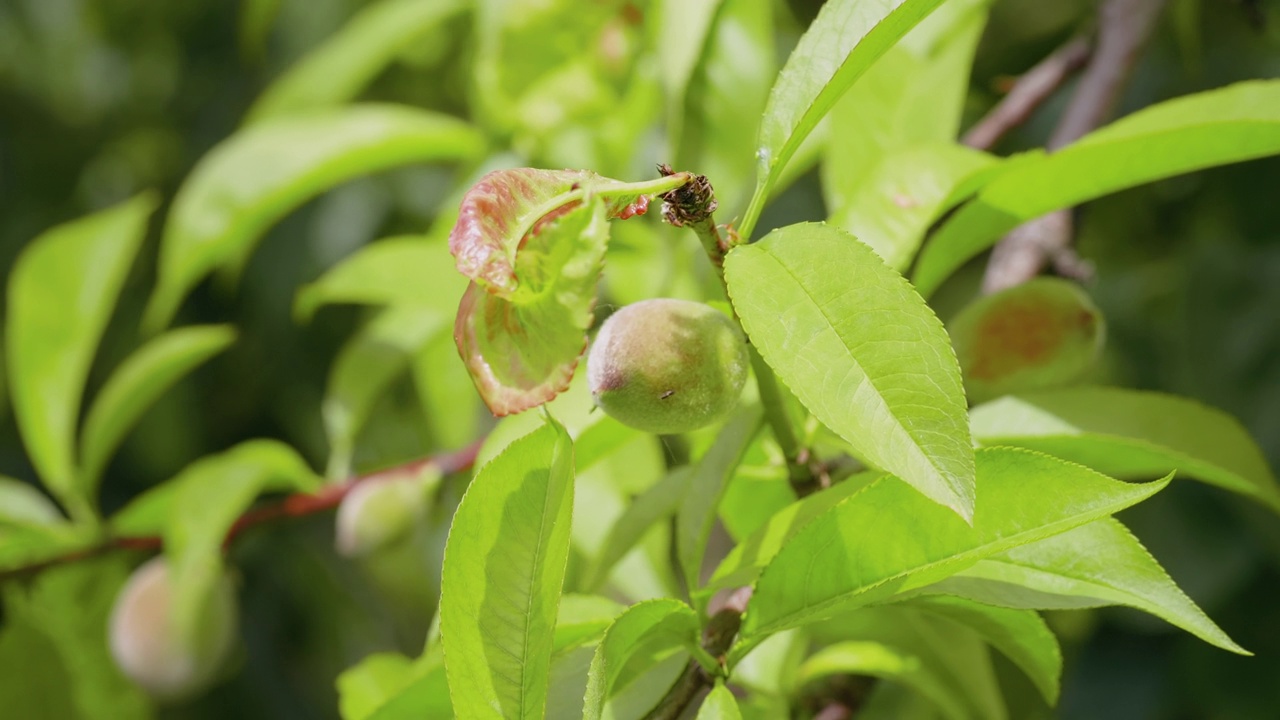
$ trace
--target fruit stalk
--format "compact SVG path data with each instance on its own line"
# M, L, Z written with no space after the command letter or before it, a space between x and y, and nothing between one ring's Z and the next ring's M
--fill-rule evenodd
M718 204L714 196L714 190L706 176L694 174L688 183L662 195L664 220L675 227L689 227L699 239L728 298L728 288L724 273L724 258L732 248L742 243L742 237L730 226L722 233L713 216ZM766 419L786 459L789 480L797 494L802 497L816 489L816 475L807 461L808 450L802 447L787 414L783 394L773 371L749 342L750 357ZM676 174L669 165L661 164L657 168L664 177ZM730 303L734 321L738 322L737 314Z

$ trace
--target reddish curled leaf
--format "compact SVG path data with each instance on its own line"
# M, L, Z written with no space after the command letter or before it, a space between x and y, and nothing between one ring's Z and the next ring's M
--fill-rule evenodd
M578 189L586 193L620 187L624 184L584 170L550 170L520 168L489 172L466 193L461 204L459 217L449 237L449 244L459 271L490 292L505 296L515 292L520 283L514 259L540 223L569 204L582 200L572 194ZM608 216L625 219L645 213L649 202L648 196L610 194L606 202Z
M497 416L515 413L546 402L567 387L586 344L608 232L607 218L630 218L647 211L650 193L661 191L650 184L627 184L581 170L556 171L525 168L488 173L465 195L449 241L459 271L472 280L460 305L454 333L458 348L484 401Z
M514 267L521 280L519 291L504 295L490 292L473 280L462 298L455 326L455 340L480 394L493 413L500 416L519 412L545 403L567 387L586 345L608 231L605 202L590 196L583 201L565 206L541 221L529 233Z
M554 207L547 207L550 202L579 186L592 174L585 171L555 171L526 168L489 172L466 193L461 204L458 220L450 234L449 245L461 273L491 292L505 295L514 292L518 285L514 264L516 253L535 224Z

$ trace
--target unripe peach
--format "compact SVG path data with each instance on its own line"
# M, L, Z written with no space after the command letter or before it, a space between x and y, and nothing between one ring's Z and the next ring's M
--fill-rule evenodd
M207 687L230 654L237 629L237 611L232 585L224 574L206 600L199 634L194 643L183 643L174 632L171 623L173 592L169 571L163 557L156 557L135 570L116 598L109 622L109 645L116 663L126 676L158 700L175 700L191 695Z
M749 358L744 336L732 320L706 304L674 299L651 299L628 305L609 317L601 327L587 361L589 387L597 405L608 415L631 427L653 433L672 434L699 429L724 417L736 405L748 373Z
M335 543L338 553L348 557L363 556L388 546L408 534L412 528L430 509L432 492L441 478L440 470L433 465L426 468L369 479L356 485L340 503L335 520Z

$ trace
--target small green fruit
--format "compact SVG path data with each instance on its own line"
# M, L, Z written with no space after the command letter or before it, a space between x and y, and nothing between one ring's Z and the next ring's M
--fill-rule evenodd
M347 557L360 557L387 547L408 534L413 527L430 509L432 494L441 477L439 469L433 465L424 468L368 479L355 486L340 503L336 516L335 542L338 553Z
M208 687L232 650L238 622L234 593L229 579L224 575L206 600L199 636L194 643L182 643L171 628L173 589L167 564L161 555L136 569L116 598L109 621L109 645L116 663L123 673L149 694L160 700L182 699Z
M749 358L744 336L729 318L706 304L672 299L651 299L628 305L609 317L602 326L588 357L588 380L595 402L605 413L631 427L653 433L672 434L693 431L723 418L736 404L748 374Z

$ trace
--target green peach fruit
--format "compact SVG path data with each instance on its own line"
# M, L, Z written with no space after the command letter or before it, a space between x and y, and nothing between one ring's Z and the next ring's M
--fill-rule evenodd
M174 633L171 622L174 592L167 564L162 556L152 559L135 570L117 596L109 621L109 646L116 664L129 679L158 700L178 700L192 695L208 687L231 654L237 630L237 609L232 585L227 575L222 577L206 600L199 635L193 642L184 642Z
M1105 325L1102 315L1086 293L1075 283L1063 279L1042 277L978 299L963 309L948 325L970 401L976 403L1001 395L1061 385L1077 378L1097 360L1105 337Z
M627 305L608 318L600 329L587 360L588 380L595 403L608 415L633 428L660 434L672 434L693 431L723 418L735 407L748 374L749 358L744 335L731 319L706 304L674 299L651 299Z

